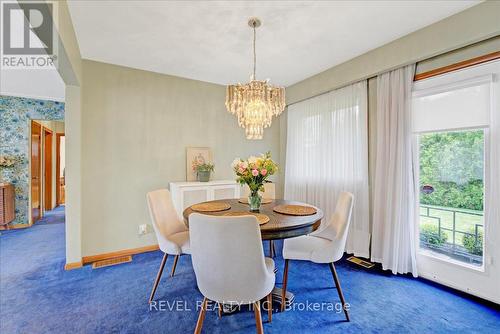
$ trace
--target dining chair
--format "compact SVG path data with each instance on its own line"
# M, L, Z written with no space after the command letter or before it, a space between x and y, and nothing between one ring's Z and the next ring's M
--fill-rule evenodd
M285 266L283 279L282 300L285 301L285 295L287 287L289 260L300 260L311 261L317 263L328 263L338 292L347 321L351 321L348 312L338 276L335 268L334 263L342 258L344 251L351 219L354 198L352 194L347 192L342 192L340 195L336 205L335 211L328 225L317 233L284 240L283 253L283 257L285 260ZM282 302L281 311L283 311L286 303Z
M263 199L272 199L272 200L276 199L275 190L275 183L267 182L268 183L264 183L264 192L260 192L260 196L261 195ZM241 193L241 198L246 198L250 195L250 191L249 187L246 184L242 186ZM276 254L273 240L269 240L269 247L270 257L274 258L275 254Z
M179 218L171 198L170 192L166 189L160 189L147 193L147 201L152 224L157 238L160 250L164 253L152 290L149 300L149 304L153 299L156 291L165 265L169 254L175 256L170 276L173 277L175 272L176 266L180 255L185 254L190 254L189 237L189 232L186 226Z
M255 216L248 215L235 217L210 216L194 213L189 216L189 230L191 242L192 262L198 287L204 297L196 326L195 332L200 334L205 316L208 301L218 302L219 308L223 304L235 305L252 304L258 333L263 333L262 320L260 310L260 300L267 296L268 320L272 322L272 291L275 284L274 263L272 259L264 257L259 225Z

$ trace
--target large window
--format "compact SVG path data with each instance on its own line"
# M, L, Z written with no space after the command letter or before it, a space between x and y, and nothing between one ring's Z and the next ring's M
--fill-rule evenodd
M417 209L418 214L415 225L418 249L416 257L419 276L427 278L498 303L500 299L499 284L500 278L500 208L498 204L500 196L500 60L452 72L415 82L413 92L412 114L414 138L414 171L416 178Z
M446 261L481 268L484 262L484 243L486 231L484 218L485 202L486 145L490 124L491 86L494 78L491 74L475 76L471 73L470 78L460 80L456 75L445 76L432 80L428 85L424 82L420 84L414 95L412 110L413 118L413 130L415 134L415 150L417 154L418 195L419 217L418 222L420 254L432 256Z
M436 256L452 259L479 266L483 264L484 210L484 130L468 130L466 131L434 132L419 135L418 139L419 147L419 165L420 207L419 234L420 248L422 252L431 252Z

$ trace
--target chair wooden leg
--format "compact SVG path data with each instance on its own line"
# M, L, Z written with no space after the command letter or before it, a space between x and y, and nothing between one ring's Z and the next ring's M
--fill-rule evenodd
M347 321L350 321L350 319L348 311L346 307L346 305L344 297L335 267L333 263L333 262L328 264L332 273L337 290L339 297L341 301L342 305Z
M171 275L169 276L173 277L175 272L176 267L179 257L179 255L176 255L174 259L174 263L172 268L171 271Z
M197 334L201 333L202 328L205 316L207 304L207 300L208 301L206 297L204 297L199 315L194 333Z
M268 321L271 322L272 322L272 310L273 312L272 303L272 292L268 294L267 299L268 317Z
M256 324L257 334L263 334L263 327L261 315L260 306L260 301L256 301L254 304L253 302L254 310Z
M287 259L285 259L285 266L283 279L282 292L282 296L281 311L282 313L285 309L286 299L285 301L286 295L287 284L288 274L288 266L289 260Z
M155 280L151 294L149 299L149 303L151 303L154 297L154 295L156 291L160 280L162 275L163 270L167 260L168 254L165 253L163 258L158 272Z

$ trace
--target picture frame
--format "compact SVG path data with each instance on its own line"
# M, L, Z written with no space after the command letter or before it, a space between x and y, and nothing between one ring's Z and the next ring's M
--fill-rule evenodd
M194 161L197 160L201 163L213 163L213 153L211 147L186 147L186 181L190 182L197 181L196 171L193 170L192 166Z

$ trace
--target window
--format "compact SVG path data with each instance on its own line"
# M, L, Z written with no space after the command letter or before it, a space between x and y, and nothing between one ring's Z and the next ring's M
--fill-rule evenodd
M421 252L431 252L436 256L452 259L479 266L483 265L484 207L484 130L468 130L464 131L436 132L425 133L418 136L419 154L419 178L420 198L419 243Z
M419 195L418 205L420 214L418 222L420 254L433 256L446 261L478 267L482 267L484 254L485 222L484 218L485 204L485 164L486 142L490 120L490 102L492 74L477 76L463 80L453 80L453 75L435 79L435 83L427 87L425 82L414 93L412 108L413 130L415 134L416 168L418 177Z
M416 257L419 276L435 281L489 300L498 301L499 295L500 268L497 259L500 254L500 209L497 202L500 197L500 61L494 61L419 81L414 84L412 110L414 138L414 166L418 199L415 203L421 212L414 225L417 231L416 243L419 247Z

